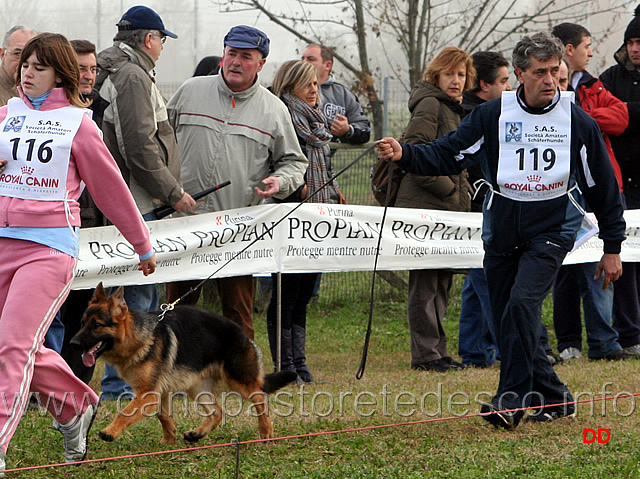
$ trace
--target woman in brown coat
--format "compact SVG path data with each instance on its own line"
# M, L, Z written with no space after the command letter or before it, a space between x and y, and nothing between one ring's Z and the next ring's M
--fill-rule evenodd
M412 144L427 143L457 128L463 111L461 105L462 93L473 86L475 74L470 54L455 47L447 47L440 52L426 68L422 78L412 90L409 101L409 109L412 115L400 142ZM448 354L446 336L442 324L446 311L449 293L452 281L452 271L431 269L427 270L411 270L409 275L408 318L411 340L411 369L441 371L463 369L463 365L453 360ZM443 176L420 176L409 173L404 176L401 182L395 206L456 211L470 211L471 190L466 171L459 175Z

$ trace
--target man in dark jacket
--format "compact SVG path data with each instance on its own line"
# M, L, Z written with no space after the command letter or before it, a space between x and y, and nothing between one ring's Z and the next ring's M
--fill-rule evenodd
M627 209L640 209L640 148L638 148L638 139L640 135L640 67L640 5L635 10L634 18L629 24L624 34L624 43L614 55L617 63L599 76L605 88L619 99L626 103L629 115L629 125L623 133L617 136L610 136L611 143L622 174L622 181ZM621 283L617 283L614 292L614 326L620 337L620 343L626 351L636 357L640 357L640 297L638 293L638 263L624 263L624 272Z
M483 418L494 425L512 429L518 425L528 407L536 407L535 420L548 421L573 414L575 407L572 395L553 370L540 339L542 304L565 257L574 245L583 220L586 201L591 205L598 220L604 252L595 275L604 277L603 288L620 277L622 270L620 256L621 244L625 237L625 225L618 187L597 123L557 88L558 71L564 48L558 40L544 31L521 39L513 50L513 66L521 85L516 92L503 94L502 98L478 106L462 122L457 131L427 145L401 145L392 138L384 138L378 145L381 158L397 161L402 168L420 174L451 174L478 163L482 165L491 189L485 200L483 216L484 267L488 283L495 330L501 357L500 380L497 392L491 402L482 404Z

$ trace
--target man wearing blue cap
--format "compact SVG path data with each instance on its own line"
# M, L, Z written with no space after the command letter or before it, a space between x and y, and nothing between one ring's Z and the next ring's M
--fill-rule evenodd
M289 112L283 102L260 85L258 74L262 70L269 52L269 40L265 33L253 27L241 25L232 28L225 37L221 73L215 76L195 77L188 80L178 89L167 105L169 119L175 130L182 159L182 175L186 191L196 192L227 180L231 180L231 186L206 197L204 204L198 209L197 214L255 205L269 197L286 198L304 183L303 177L307 167L307 160L301 151ZM239 324L251 339L254 335L252 322L254 283L251 275L216 280L224 315ZM173 301L186 293L196 282L176 282L167 284L167 301ZM182 304L196 304L200 291L182 298Z
M182 187L180 171L180 159L173 130L168 121L165 103L155 83L154 67L160 56L166 37L177 38L176 34L166 29L159 15L147 6L134 6L124 13L117 25L118 31L114 39L114 45L99 53L97 59L99 73L95 85L102 97L110 103L104 113L102 128L105 142L118 164L125 180L130 188L140 212L147 218L157 206L170 205L178 211L185 212L195 206L195 201ZM158 305L156 285L125 286L125 299L130 309L141 312L157 310ZM112 367L108 366L102 382L103 398L116 398L128 391L125 383L119 378Z

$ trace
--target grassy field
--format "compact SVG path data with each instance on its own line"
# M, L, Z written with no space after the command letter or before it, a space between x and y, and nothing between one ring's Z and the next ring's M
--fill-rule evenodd
M355 379L367 322L368 305L364 302L326 303L322 298L311 306L308 328L308 362L318 382L308 386L289 386L270 404L277 437L348 430L352 431L240 446L239 478L403 478L446 477L465 478L526 477L555 478L578 477L640 477L640 441L638 437L639 417L635 398L596 401L604 394L611 397L626 392L637 393L639 361L611 362L590 362L584 358L557 366L558 374L585 403L579 405L577 417L548 424L525 423L513 432L494 429L479 417L460 417L478 412L476 399L485 400L496 390L499 369L470 369L442 374L412 371L409 367L409 343L405 303L377 301L369 359L363 380ZM183 452L97 463L19 472L6 477L35 478L89 477L93 478L236 477L236 448L229 446L190 452ZM63 462L62 437L51 429L50 417L28 410L8 451L8 469ZM104 443L96 434L111 421L118 405L113 401L102 404L91 434L89 459L104 458L190 447L180 440L174 447L161 444L161 429L154 417L134 425L115 443ZM224 399L229 416L221 427L201 442L203 446L258 439L257 420L249 415L250 408L229 396ZM460 277L458 275L446 324L451 353L456 357ZM183 403L177 401L175 407L179 436L198 420L193 410L186 415ZM610 439L606 444L583 443L583 429L609 429ZM256 315L257 343L268 352L264 315ZM357 431L352 429L428 420L434 417L452 419ZM545 319L549 321L550 305L545 306ZM273 367L265 354L265 369Z

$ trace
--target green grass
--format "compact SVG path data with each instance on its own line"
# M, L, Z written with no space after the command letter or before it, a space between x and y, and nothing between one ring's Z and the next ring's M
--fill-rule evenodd
M413 478L436 477L474 478L519 477L561 478L572 477L636 477L640 476L637 401L629 398L580 404L577 418L561 420L551 424L524 424L512 432L495 430L479 417L460 418L455 416L478 411L474 396L493 393L497 385L499 369L469 370L441 374L411 371L405 302L380 300L376 304L370 351L364 379L355 379L367 323L368 301L329 302L322 297L310 307L308 330L308 355L310 367L318 382L307 387L289 386L284 391L283 403L292 403L291 407L272 405L272 416L277 436L289 436L425 420L439 411L436 417L455 417L450 420L284 440L271 443L246 444L240 447L239 477L254 478ZM90 477L94 478L235 477L236 447L221 447L203 450L23 472L6 477L45 478ZM639 361L592 362L582 358L558 366L556 371L574 392L599 397L604 385L609 395L637 391ZM7 453L8 467L22 467L63 462L62 439L51 427L51 418L29 410L22 421ZM151 417L129 428L116 443L101 442L96 433L113 419L116 405L112 402L101 405L91 436L89 459L190 447L180 440L173 446L162 445L159 422ZM225 424L200 442L203 446L258 439L257 420L247 416L245 403L242 415L226 418ZM445 325L450 351L455 357L457 349L457 321L461 276L457 276ZM583 428L608 428L613 438L607 444L583 444ZM258 345L268 352L264 315L256 315L255 323ZM179 436L197 422L195 416L185 417L176 403ZM424 401L424 412L410 403L411 396ZM549 323L551 304L545 304L544 319ZM228 412L236 412L239 403L228 402ZM265 370L271 370L271 361L265 353Z

